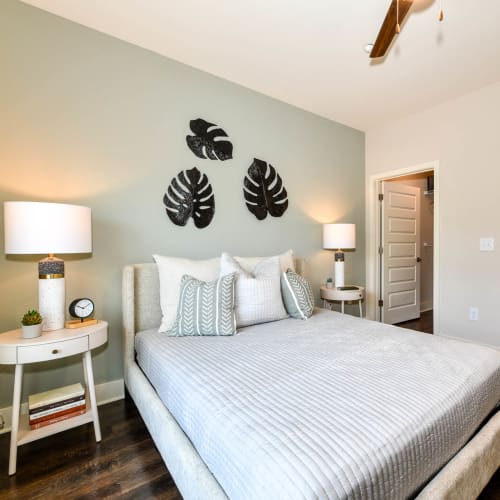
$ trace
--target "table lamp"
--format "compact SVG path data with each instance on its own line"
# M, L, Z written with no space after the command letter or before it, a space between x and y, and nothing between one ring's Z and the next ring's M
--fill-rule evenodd
M342 250L355 248L355 224L323 224L323 248L326 249L335 250L335 262L334 266L335 286L336 288L344 286L344 254Z
M38 269L39 275L39 311L43 318L42 329L48 331L64 328L65 312L65 292L64 261L53 254L88 253L92 252L91 219L91 209L87 207L67 204L38 202L10 202L4 202L4 248L6 254L48 254L48 257L39 261Z

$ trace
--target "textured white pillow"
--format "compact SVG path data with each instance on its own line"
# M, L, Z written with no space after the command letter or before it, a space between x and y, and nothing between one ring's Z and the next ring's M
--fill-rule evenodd
M246 272L252 273L259 262L268 257L241 257L235 256L234 258L241 266ZM289 250L278 256L280 264L280 271L285 272L289 269L295 271L295 267L293 255L293 250Z
M165 332L171 329L176 319L177 311L179 301L180 287L182 276L186 274L202 281L214 281L219 277L220 267L220 257L204 260L194 260L182 258L153 255L158 267L160 286L160 302L162 313L162 321L159 330L161 332Z
M235 289L235 310L237 327L279 320L286 318L287 314L283 304L280 285L280 260L279 256L262 259L255 267L252 274L244 270L242 266L232 257L228 253L223 253L220 260L220 275L223 276L235 272L237 275Z

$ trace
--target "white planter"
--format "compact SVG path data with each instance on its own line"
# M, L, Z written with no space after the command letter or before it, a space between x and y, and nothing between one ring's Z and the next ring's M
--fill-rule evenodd
M22 325L22 338L29 339L39 337L42 333L42 324L38 324L36 325Z
M333 284L333 282L327 282L326 284L326 288L331 289L334 287Z

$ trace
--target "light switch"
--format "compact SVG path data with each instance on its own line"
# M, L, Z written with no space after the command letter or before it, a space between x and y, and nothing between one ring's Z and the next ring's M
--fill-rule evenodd
M494 238L490 237L486 238L480 238L480 251L494 251Z

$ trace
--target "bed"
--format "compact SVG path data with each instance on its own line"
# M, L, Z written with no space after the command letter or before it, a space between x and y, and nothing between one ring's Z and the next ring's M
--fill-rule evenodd
M494 409L500 398L500 357L497 351L456 341L409 332L400 333L397 328L321 310L306 322L290 319L246 328L233 338L168 338L156 331L161 318L157 264L140 264L126 267L123 272L124 380L183 498L393 498L476 498L500 464L500 416ZM311 356L300 355L291 366L299 345L302 353L311 351ZM270 399L279 413L268 415ZM418 380L400 375L406 373L418 373ZM446 365L446 370L427 370L439 364ZM307 399L307 405L293 400L300 397ZM246 363L253 351L256 355L252 363ZM420 384L424 383L429 390L423 394ZM411 435L407 428L416 428L419 432ZM208 386L204 382L214 379L217 384ZM445 398L440 393L451 387ZM208 356L212 363L202 361ZM403 357L393 355L398 350Z

